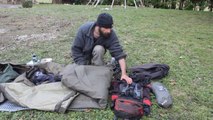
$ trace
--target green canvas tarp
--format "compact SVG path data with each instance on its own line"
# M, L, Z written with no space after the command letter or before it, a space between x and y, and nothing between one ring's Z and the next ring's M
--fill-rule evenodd
M101 109L105 108L107 104L108 94L108 89L110 85L111 77L112 75L110 70L108 67L100 66L79 65L73 64L65 66L59 64L53 63L47 63L39 67L44 68L48 71L53 73L62 75L62 82L58 82L38 85L36 86L34 85L26 78L24 73L16 78L14 82L10 83L4 83L0 84L0 90L3 94L5 98L12 102L28 108L40 110L53 111L60 112L64 113L67 109L73 110L74 109L97 108L101 108ZM0 99L2 99L2 95Z

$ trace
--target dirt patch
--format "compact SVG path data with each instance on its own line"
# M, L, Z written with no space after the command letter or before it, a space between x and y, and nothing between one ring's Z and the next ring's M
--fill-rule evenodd
M6 33L8 30L4 29L0 29L0 34Z
M25 45L27 41L27 44L31 44L40 41L53 40L57 40L59 36L65 34L72 26L71 21L60 19L55 18L41 15L33 16L25 16L27 17L18 16L14 17L14 15L12 15L5 13L5 15L0 15L0 42L0 49L1 51L8 50L12 48Z
M35 39L42 40L51 40L56 38L57 36L55 34L51 33L40 33L42 34L37 34L25 35L21 35L16 37L15 40L18 41L27 41Z
M0 8L22 8L22 6L21 5L17 5L5 4L0 4Z
M0 18L4 18L8 17L8 15L0 15Z

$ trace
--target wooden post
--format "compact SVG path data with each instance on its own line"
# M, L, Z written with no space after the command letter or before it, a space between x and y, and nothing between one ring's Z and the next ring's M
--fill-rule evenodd
M114 0L112 0L111 7L112 8L114 4Z
M99 5L100 0L95 0L97 1L94 7L97 7L98 3Z
M141 7L144 7L144 5L142 1L143 0L140 0Z
M88 0L90 1L86 4L89 5L90 4L92 0Z
M124 0L124 7L126 10L126 0Z
M97 6L100 2L100 0L95 0L92 4L92 5L96 4L95 5L94 7L98 7ZM137 0L134 0L135 7L137 10L138 7L136 1ZM126 6L127 2L128 1L124 0L124 7L126 10ZM114 5L114 1L116 0L112 0L111 7L111 9ZM143 8L144 5L142 1L143 0L140 0L140 2ZM91 1L92 0L88 0L90 1L86 4L88 5ZM102 2L103 4L103 0L102 0Z
M137 5L136 0L134 0L134 3L137 10Z

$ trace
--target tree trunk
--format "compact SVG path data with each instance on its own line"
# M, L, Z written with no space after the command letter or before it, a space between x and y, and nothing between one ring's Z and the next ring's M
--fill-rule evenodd
M211 13L213 10L213 0L210 0L210 6L209 6Z
M194 3L193 4L193 8L195 12L196 10L196 5L198 4Z
M183 10L183 5L185 0L180 0L179 6L179 10Z
M171 9L176 9L176 1L173 0L171 4Z

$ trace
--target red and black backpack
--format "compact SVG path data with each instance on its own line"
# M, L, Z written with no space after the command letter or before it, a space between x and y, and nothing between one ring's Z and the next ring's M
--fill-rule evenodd
M116 117L118 118L133 119L140 119L143 115L143 106L141 102L134 99L129 99L125 97L121 98L123 97L117 97L119 98L115 99L115 103L114 103L115 105L113 109L113 111Z
M132 84L128 85L125 81L117 80L112 83L111 90L111 97L112 103L111 108L114 113L115 117L115 118L132 119L136 120L141 118L143 115L147 115L150 113L150 109L151 103L149 94L150 92L149 87L147 87L148 84L145 85L140 82L133 82Z
M113 77L114 75L114 79L111 85L110 91L112 103L111 108L113 111L115 116L115 120L118 118L120 118L134 120L140 119L143 115L148 115L150 114L151 102L150 91L151 93L151 79L160 79L164 77L168 74L169 68L169 66L165 64L157 64L153 63L140 65L139 66L131 67L129 70L130 74L129 75L133 80L133 84L129 85L122 80L119 80L120 76L120 68L118 62L114 66L113 70L114 72Z

